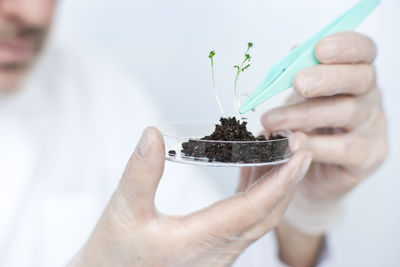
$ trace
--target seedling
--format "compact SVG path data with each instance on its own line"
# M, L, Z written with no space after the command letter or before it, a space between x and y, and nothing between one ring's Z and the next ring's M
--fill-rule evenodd
M249 53L250 48L254 47L253 46L253 43L249 42L248 45L248 47L245 54L245 58L244 59L240 65L235 65L234 68L236 68L236 73L234 85L234 103L236 114L240 117L239 109L240 107L240 102L238 92L238 79L241 72L243 72L250 67L251 64L249 63L251 59L251 57Z
M243 72L248 69L251 65L250 63L251 57L249 53L249 49L253 47L253 43L249 42L248 45L245 55L244 59L240 65L235 65L236 72L234 84L234 105L236 114L239 119L241 118L240 115L239 111L240 105L240 101L238 91L238 81L240 73ZM216 86L214 68L214 62L215 50L210 51L208 58L209 56L211 63L212 85L216 100L219 107L221 113L221 117L223 117L224 113L222 105L217 91Z

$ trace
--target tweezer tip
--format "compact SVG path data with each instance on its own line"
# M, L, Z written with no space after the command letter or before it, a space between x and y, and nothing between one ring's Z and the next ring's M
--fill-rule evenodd
M251 108L247 108L246 106L241 106L243 107L239 108L239 112L240 114L244 114L251 110Z

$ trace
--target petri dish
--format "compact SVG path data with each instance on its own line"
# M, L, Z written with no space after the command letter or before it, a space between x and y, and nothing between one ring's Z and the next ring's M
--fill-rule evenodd
M265 166L273 166L282 164L288 161L292 154L289 147L289 139L291 132L287 130L275 133L273 135L279 135L279 138L273 140L257 141L225 141L201 140L202 137L211 134L215 128L215 124L204 122L197 123L171 123L163 133L166 147L166 158L168 161L186 164L215 167L242 167Z

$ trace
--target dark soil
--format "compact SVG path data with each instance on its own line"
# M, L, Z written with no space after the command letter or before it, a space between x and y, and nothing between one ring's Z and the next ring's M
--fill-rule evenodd
M170 156L176 156L176 151L174 150L169 150L168 153Z
M241 122L234 117L230 118L220 118L220 124L216 125L215 130L211 135L203 137L199 140L190 140L187 142L182 143L182 148L181 152L187 157L203 158L207 158L209 162L213 161L239 163L256 163L277 161L283 158L287 153L288 145L288 141L284 136L278 135L272 135L267 138L263 135L256 137L246 129L247 122ZM217 141L244 141L244 142L233 143L219 142ZM280 140L275 142L263 142L261 141L274 140ZM245 141L255 141L250 143Z

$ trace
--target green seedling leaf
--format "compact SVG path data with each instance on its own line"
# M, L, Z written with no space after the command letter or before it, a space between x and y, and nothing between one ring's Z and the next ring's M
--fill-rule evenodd
M249 64L247 65L241 69L242 72L250 67L251 64Z
M213 58L215 54L215 50L214 50L210 51L208 58L209 57L210 59L214 59Z

